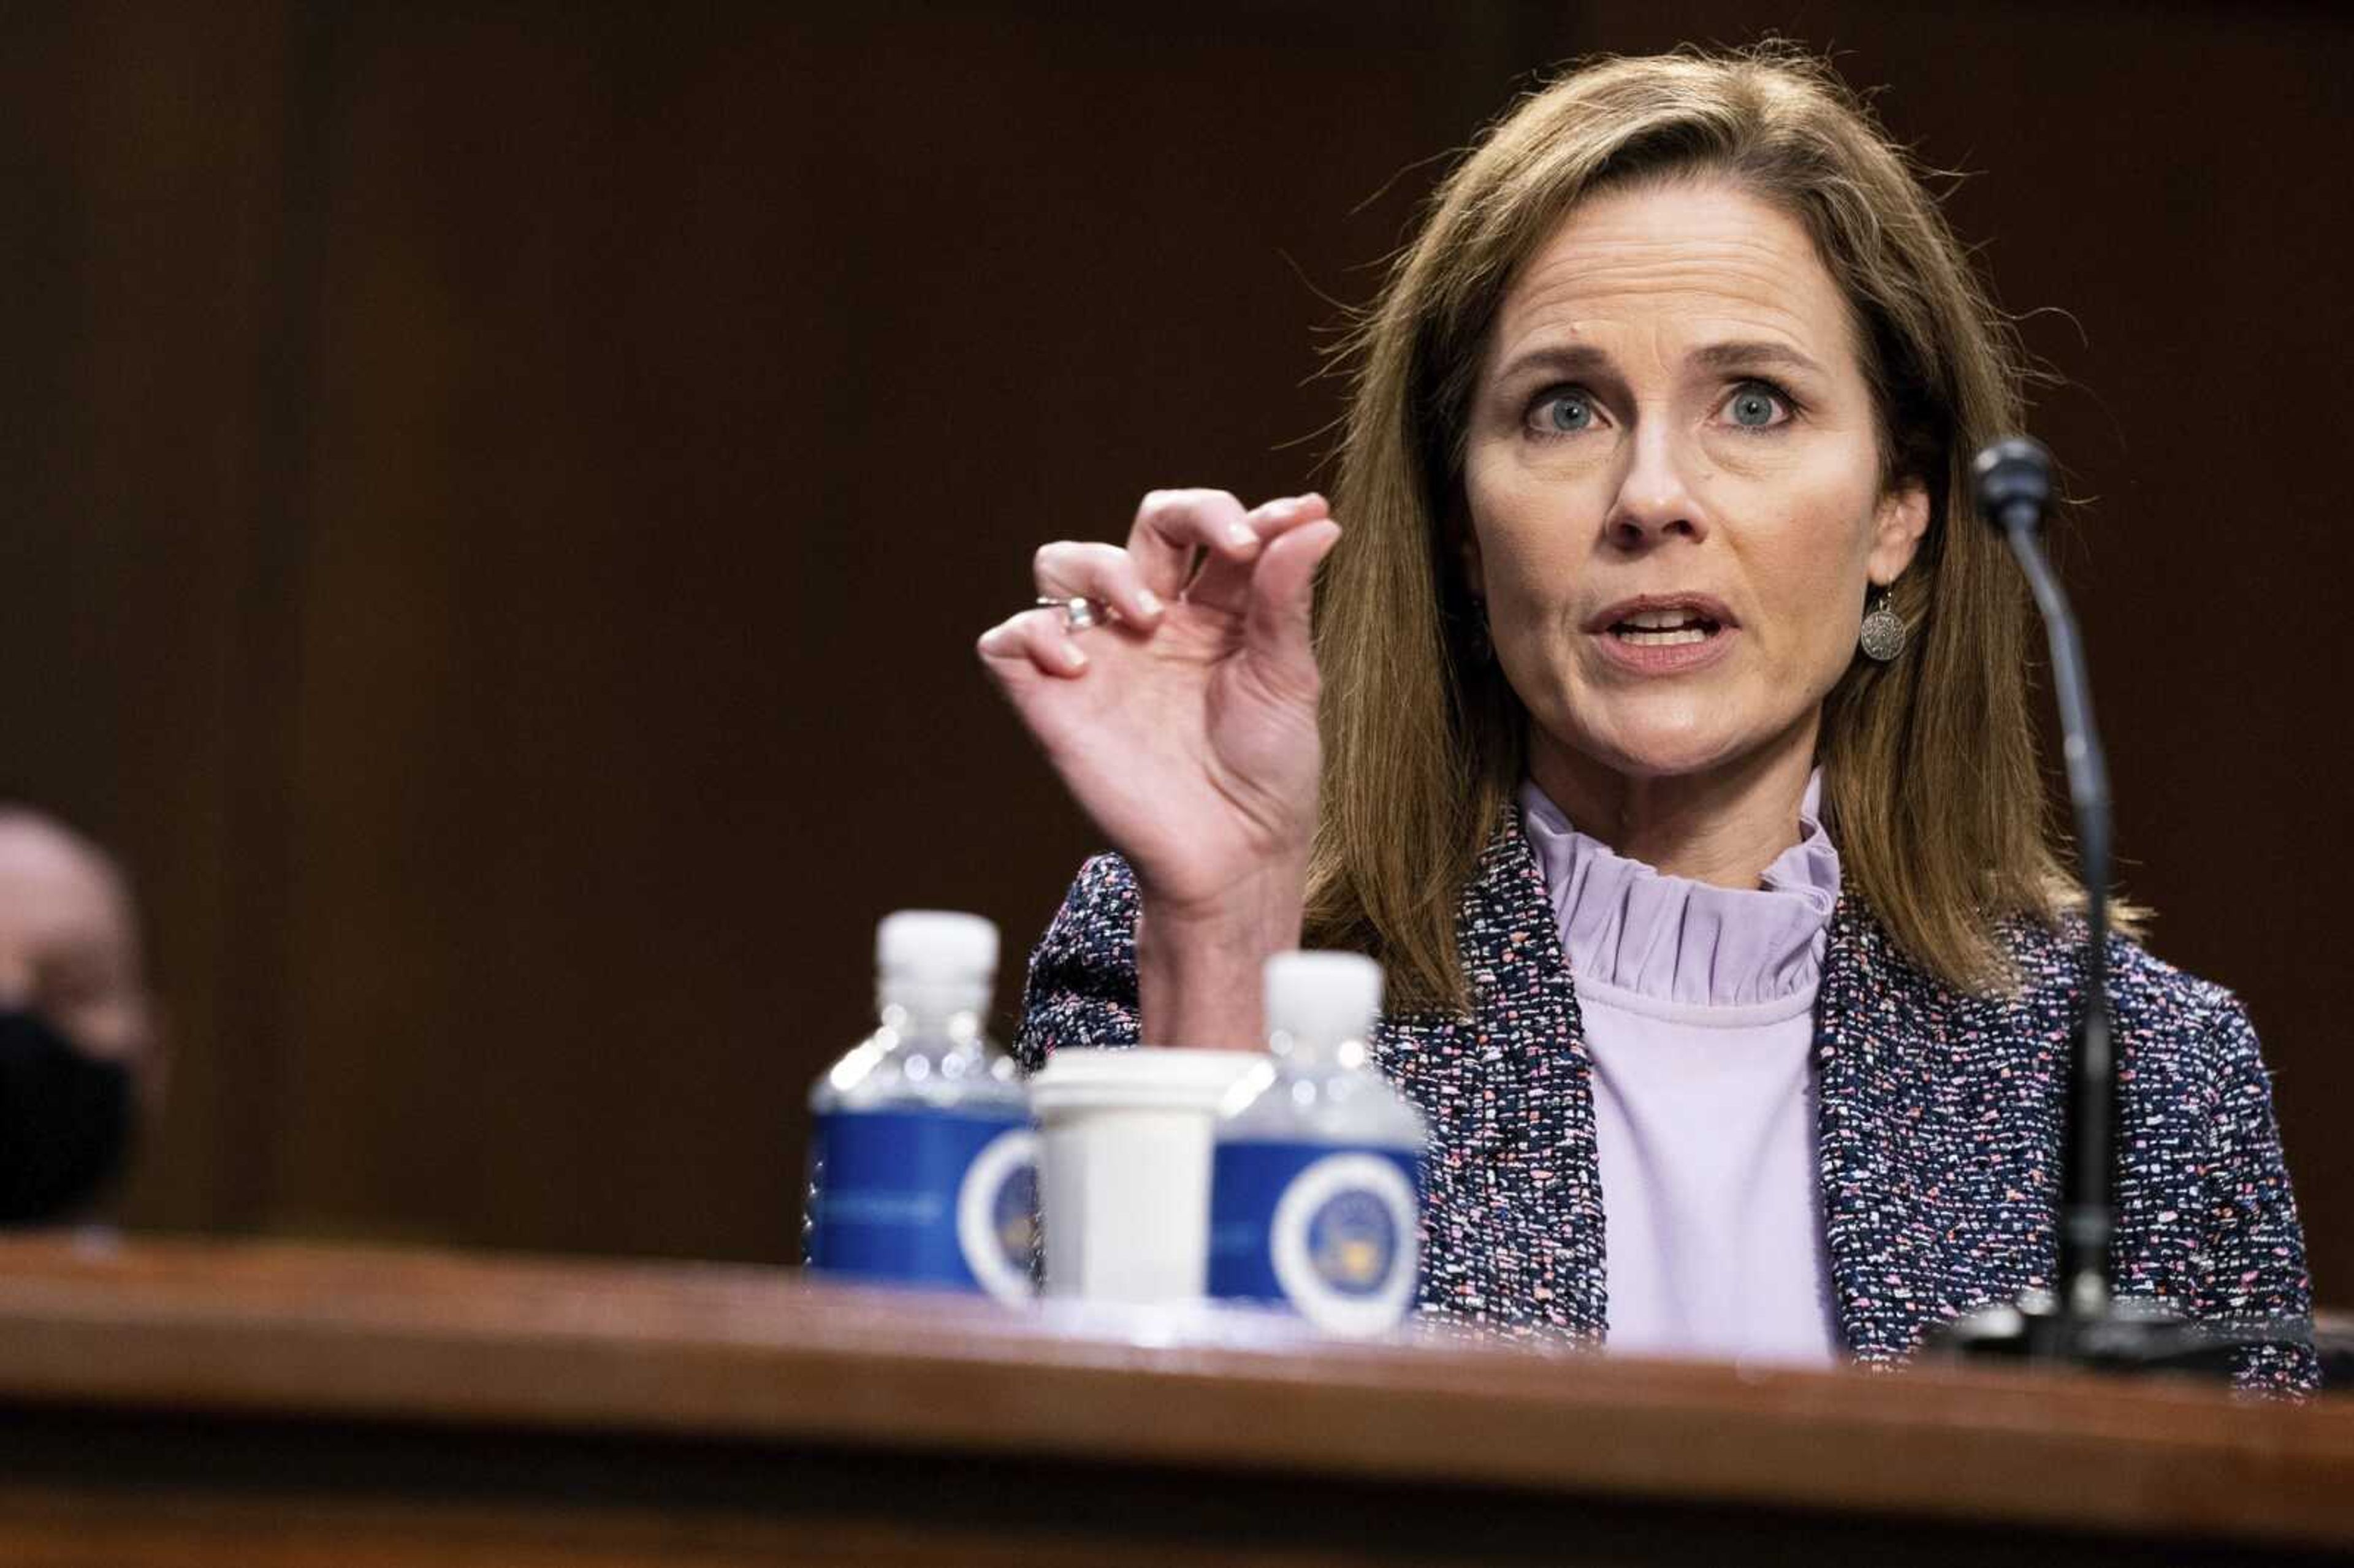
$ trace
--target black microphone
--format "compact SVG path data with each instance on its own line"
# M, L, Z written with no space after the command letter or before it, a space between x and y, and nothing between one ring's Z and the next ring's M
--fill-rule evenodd
M2221 1334L2190 1323L2147 1300L2112 1301L2108 1284L2115 1223L2112 1192L2117 1102L2107 981L2108 897L2111 861L2111 801L2105 760L2093 719L2090 688L2077 623L2040 543L2054 489L2051 454L2034 440L2012 436L1988 446L1973 461L1976 502L1984 519L2002 533L2026 577L2046 627L2073 816L2086 932L2084 998L2075 1033L2063 1132L2057 1293L2030 1290L2018 1303L2000 1303L1966 1314L1933 1335L1933 1346L1965 1356L2037 1361L2119 1371L2176 1370L2230 1374L2234 1350L2252 1344L2306 1340L2294 1328L2246 1328Z
M2011 436L1981 450L1972 465L1980 514L2004 534L2028 580L2046 626L2073 815L2086 927L2085 988L2072 1071L2061 1212L2059 1282L2062 1309L2079 1319L2095 1318L2106 1310L2113 1216L2110 1189L2114 1154L2115 1077L2106 985L2107 906L2110 878L2111 802L2105 761L2093 718L2090 687L2077 621L2039 543L2053 490L2051 453L2033 440Z
M2006 534L2022 529L2039 533L2052 493L2052 460L2048 450L2031 438L2012 437L1997 441L1978 452L1973 463L1976 495L1982 516Z

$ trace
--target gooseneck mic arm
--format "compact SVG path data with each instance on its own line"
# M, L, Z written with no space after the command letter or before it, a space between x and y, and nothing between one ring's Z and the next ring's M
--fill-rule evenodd
M2152 1298L2109 1298L2109 1255L2117 1228L2111 1178L2116 1164L2116 1054L2109 1032L2109 770L2093 726L2093 690L2084 670L2084 643L2040 537L2052 494L2052 458L2034 441L2014 438L1995 442L1971 463L1979 513L2007 538L2034 595L2052 652L2052 693L2060 701L2060 741L2067 751L2067 791L2076 811L2076 870L2084 880L2084 992L2067 1085L2067 1124L2060 1134L2060 1274L2056 1290L2029 1290L2016 1302L1997 1302L1962 1315L1929 1337L1948 1354L2073 1365L2115 1372L2234 1372L2243 1351L2264 1344L2313 1344L2309 1325L2285 1318L2218 1329L2184 1319Z
M2119 1103L2107 985L2108 891L2111 863L2111 801L2105 764L2094 727L2079 630L2039 537L2052 493L2051 456L2032 440L2013 438L1987 448L1974 461L1976 500L1987 522L2001 530L2028 579L2047 630L2073 813L2087 935L2083 995L2071 1062L2062 1142L2057 1291L2030 1290L2018 1300L1980 1307L1933 1333L1933 1345L1956 1355L2055 1363L2119 1372L2184 1371L2230 1375L2241 1352L2258 1345L2309 1344L2309 1330L2300 1322L2278 1320L2219 1330L2185 1320L2149 1298L2111 1298L2109 1281L2114 1233L2113 1175Z
M2111 874L2112 804L2105 760L2095 727L2082 642L2075 619L2041 546L2041 535L2052 493L2051 454L2031 439L2009 438L1984 449L1972 464L1980 514L2001 531L2026 576L2046 628L2073 810L2087 938L2084 993L2070 1091L2059 1229L2059 1302L2065 1316L2082 1321L2100 1318L2107 1309L2113 1221L2111 1187L2115 1118L2115 1075L2107 994L2107 905Z

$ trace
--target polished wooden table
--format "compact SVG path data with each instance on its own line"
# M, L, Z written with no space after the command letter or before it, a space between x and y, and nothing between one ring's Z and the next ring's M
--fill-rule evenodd
M104 1246L61 1238L0 1242L0 1564L482 1565L809 1563L992 1564L2306 1562L2354 1551L2354 1400L2295 1406L2233 1399L2201 1386L1946 1370L1827 1373L1642 1362L1473 1343L1333 1344L1267 1318L1005 1308L977 1301L838 1288L780 1270L143 1240Z

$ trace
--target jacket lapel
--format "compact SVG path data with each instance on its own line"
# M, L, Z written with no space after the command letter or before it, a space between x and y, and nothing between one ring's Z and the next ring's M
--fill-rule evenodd
M1926 1320L1942 1307L1936 1282L1943 1271L1940 1242L1925 1201L1943 1192L1929 1101L1935 1073L1916 1047L1904 1001L1884 982L1884 941L1860 920L1853 901L1843 895L1833 915L1817 1007L1819 1153L1825 1238L1842 1341L1861 1361L1893 1360L1913 1349Z
M1820 1162L1826 1239L1843 1339L1859 1360L1889 1361L1910 1354L1928 1330L1974 1308L2049 1282L2057 1245L2052 1198L2058 1176L2057 1109L2066 1051L2065 1036L2049 1037L2005 999L1962 994L1912 965L1856 901L1843 896L1834 916L1817 1014Z
M1606 1319L1603 1224L1589 1066L1575 996L1540 873L1515 815L1492 838L1460 906L1458 943L1474 1001L1471 1015L1413 1015L1394 1019L1382 1045L1384 1068L1421 1109L1431 1127L1424 1303L1428 1309L1529 1334L1598 1340Z

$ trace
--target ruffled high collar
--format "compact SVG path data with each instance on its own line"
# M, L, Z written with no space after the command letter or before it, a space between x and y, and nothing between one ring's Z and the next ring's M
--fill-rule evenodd
M1800 839L1765 869L1758 890L1727 888L1659 873L1573 828L1558 807L1530 779L1519 790L1526 833L1538 860L1571 971L1581 983L1596 983L1652 1001L1683 1005L1737 1006L1773 1001L1814 991L1840 878L1838 853L1819 822L1820 768L1810 777L1800 807Z

